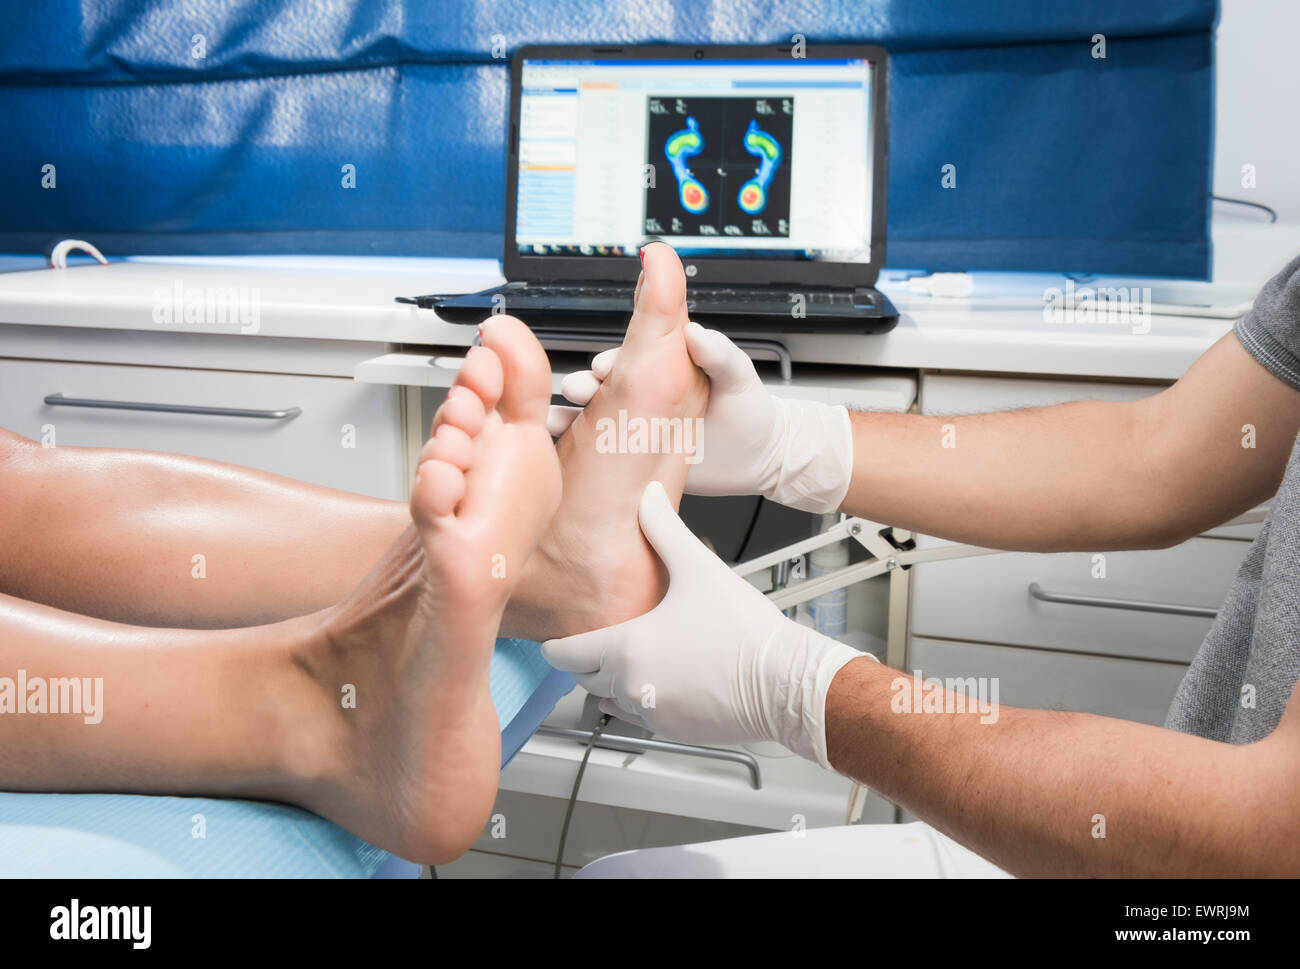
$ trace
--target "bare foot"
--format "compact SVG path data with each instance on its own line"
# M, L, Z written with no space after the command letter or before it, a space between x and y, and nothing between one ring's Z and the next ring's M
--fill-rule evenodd
M690 361L683 331L687 321L685 273L676 252L665 243L652 243L642 251L643 270L637 285L634 312L613 371L568 431L556 442L565 480L560 509L530 565L530 573L564 576L566 587L583 591L579 597L566 595L563 605L539 621L530 638L551 638L594 629L638 616L657 605L666 590L666 573L637 525L637 510L645 485L653 479L662 482L675 506L679 503L686 477L688 455L680 447L671 453L636 453L637 421L678 419L684 445L697 425L684 424L702 419L708 400L708 378ZM620 426L631 430L620 439Z
M489 667L502 612L534 547L557 507L561 485L559 466L545 422L550 395L550 368L540 344L522 322L497 316L483 325L483 347L472 350L434 421L433 435L424 447L411 500L412 523L348 601L325 614L320 635L300 651L298 662L325 691L321 709L329 726L304 740L303 762L316 765L296 800L362 837L409 860L438 865L465 852L487 821L496 792L500 765L500 728L489 690Z

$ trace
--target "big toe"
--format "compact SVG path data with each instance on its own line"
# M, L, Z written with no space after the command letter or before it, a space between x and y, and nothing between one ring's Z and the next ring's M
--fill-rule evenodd
M502 365L504 378L501 393L496 410L506 422L545 423L551 398L552 378L549 360L539 341L526 325L512 316L495 315L479 326L483 345L493 350Z
M642 276L637 288L635 306L624 343L630 345L683 329L688 321L686 302L686 278L680 258L671 246L662 242L652 242L641 250Z

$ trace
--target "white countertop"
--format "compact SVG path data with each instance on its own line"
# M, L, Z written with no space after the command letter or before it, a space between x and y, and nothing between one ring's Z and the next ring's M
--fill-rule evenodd
M238 326L155 322L158 289L257 290L257 336L356 341L438 347L464 347L472 341L474 328L445 323L431 311L393 302L396 295L480 290L501 281L498 263L490 260L323 257L214 257L141 260L0 273L0 323L192 333L239 333ZM894 273L886 273L880 283L901 311L897 328L879 335L790 334L782 337L798 363L1169 380L1179 377L1199 354L1231 328L1231 320L1153 314L1148 333L1113 324L1062 324L1043 321L1043 288L1065 283L1064 278L1038 274L977 274L976 292L968 299L941 299L909 293ZM1229 306L1249 298L1268 277L1300 250L1300 225L1217 222L1215 228L1215 281L1207 284L1148 280L1091 280L1088 285L1151 286L1154 301Z

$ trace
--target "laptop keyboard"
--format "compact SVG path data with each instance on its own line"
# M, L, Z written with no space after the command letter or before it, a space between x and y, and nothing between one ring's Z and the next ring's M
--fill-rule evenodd
M794 294L802 295L809 304L828 306L854 306L853 293L846 291L822 291L772 290L745 288L690 287L688 291L688 304L694 306L702 303L787 304ZM575 297L619 300L631 303L634 288L627 284L617 285L592 284L579 286L547 284L529 284L516 291L515 295L543 298L571 298Z
M569 286L545 284L529 284L517 290L521 295L544 297L572 297L576 296L619 299L626 298L629 302L632 298L633 290L632 285L599 285Z

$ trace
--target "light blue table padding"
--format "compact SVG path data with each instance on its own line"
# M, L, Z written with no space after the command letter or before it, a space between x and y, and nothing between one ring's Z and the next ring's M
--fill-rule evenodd
M103 794L46 794L0 793L0 876L51 877L249 877L415 877L420 868L365 842L332 823L292 805L206 798ZM502 728L502 764L508 763L575 682L552 668L541 658L539 644L520 640L498 639L491 668L491 690Z

